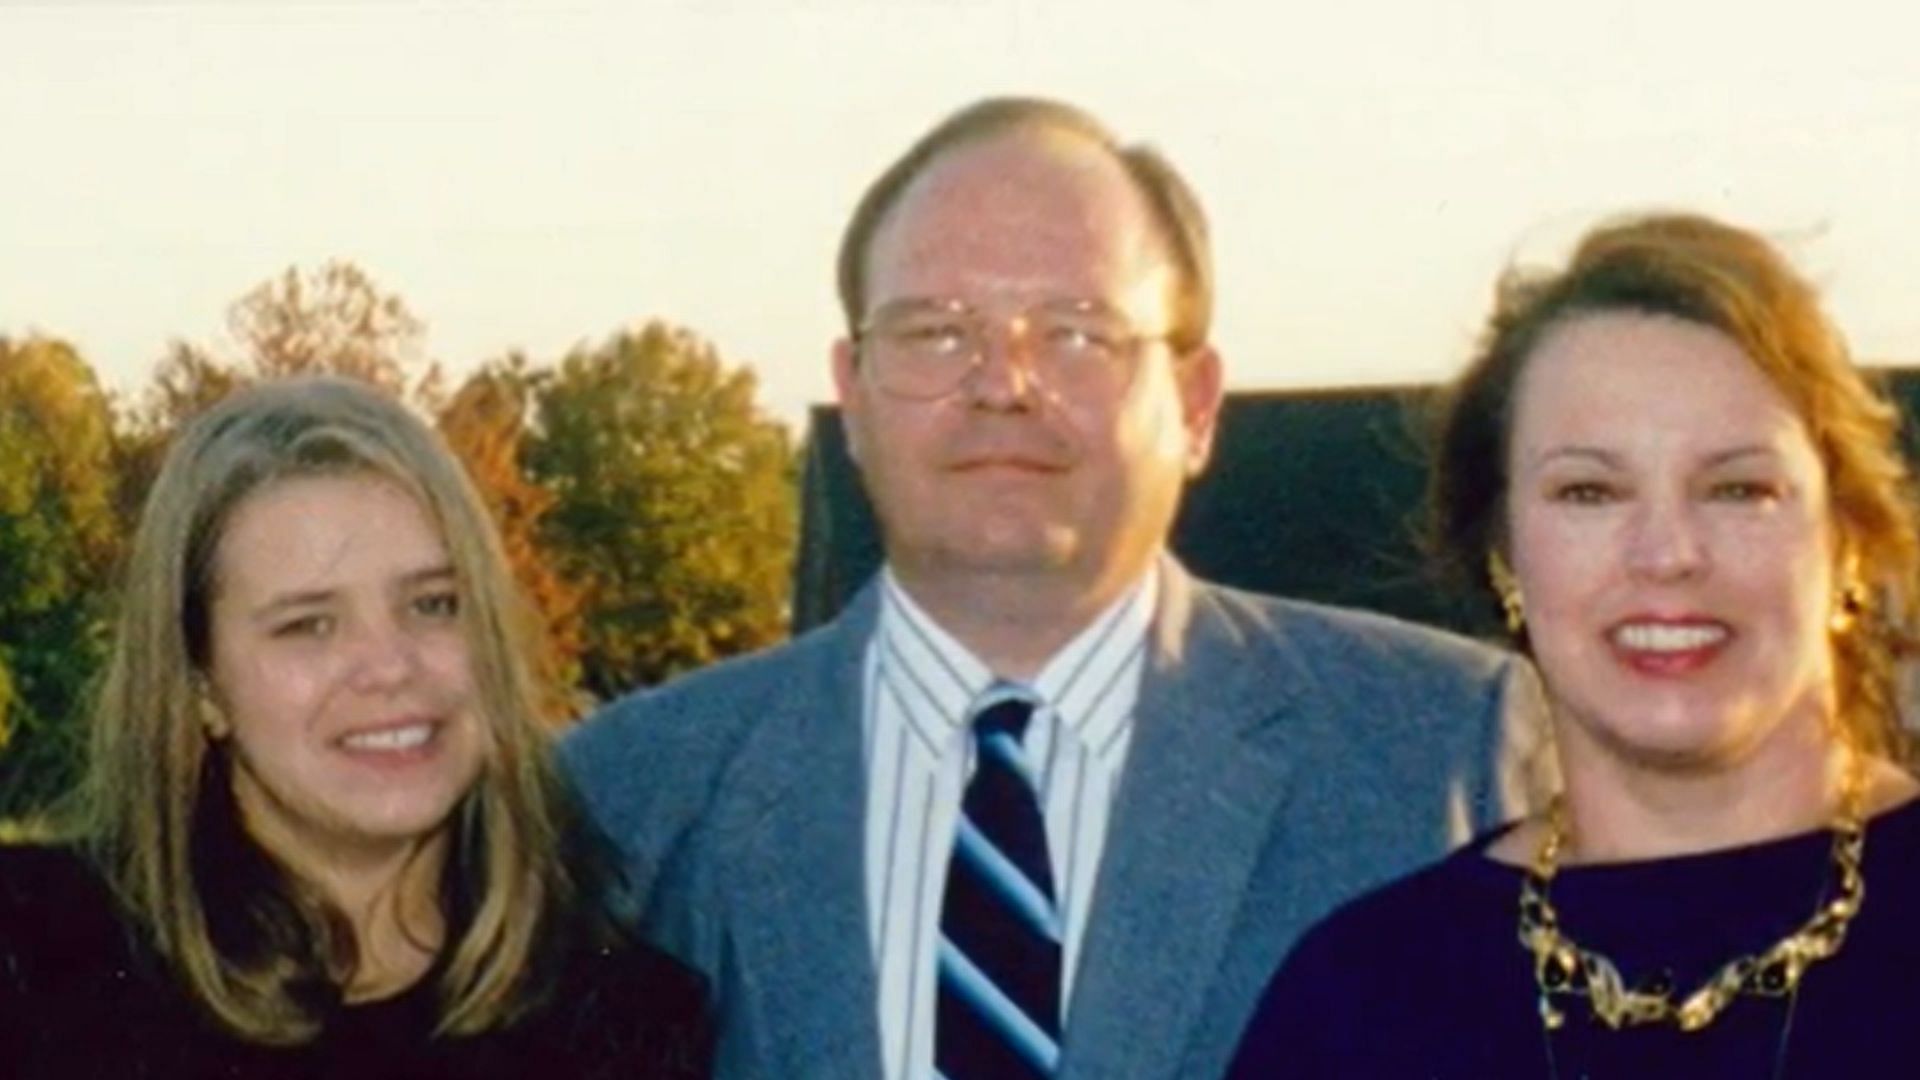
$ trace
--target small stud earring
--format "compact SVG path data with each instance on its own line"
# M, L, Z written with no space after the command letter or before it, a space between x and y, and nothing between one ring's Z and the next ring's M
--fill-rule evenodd
M231 734L231 728L223 712L203 686L196 686L193 692L195 709L199 725L208 740L216 742L224 740Z

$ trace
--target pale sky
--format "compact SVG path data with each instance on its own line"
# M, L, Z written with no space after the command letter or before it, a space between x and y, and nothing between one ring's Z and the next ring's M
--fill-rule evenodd
M43 331L73 340L116 390L143 385L169 339L217 340L229 302L286 267L350 258L427 320L429 352L457 372L517 346L540 361L656 316L687 326L760 373L768 407L789 419L830 394L826 347L839 328L831 275L839 229L865 182L939 116L981 95L1033 92L1088 106L1125 137L1157 143L1193 181L1213 220L1220 285L1216 334L1236 389L1440 378L1463 362L1498 272L1514 258L1553 258L1597 216L1652 205L1703 209L1770 232L1827 288L1831 310L1865 358L1920 361L1920 16L1910 1L1761 4L1750 0L1322 0L1208 0L1147 4L1058 0L670 0L595 4L366 0L164 3L0 1L0 335Z

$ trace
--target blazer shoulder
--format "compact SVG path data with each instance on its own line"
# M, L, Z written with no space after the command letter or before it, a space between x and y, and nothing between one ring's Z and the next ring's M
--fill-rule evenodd
M559 743L563 763L574 773L594 771L596 761L629 756L632 752L668 753L677 758L724 756L748 737L752 730L810 681L830 677L838 652L826 626L774 648L700 669L656 687L638 690L612 701L564 735Z
M1217 618L1260 630L1257 641L1274 679L1296 679L1313 690L1323 747L1340 762L1395 769L1399 784L1430 775L1437 765L1432 755L1441 751L1459 768L1471 814L1449 826L1453 844L1465 840L1472 828L1493 825L1538 805L1555 786L1544 697L1533 666L1517 654L1452 633L1378 613L1219 589L1205 600ZM1384 749L1379 754L1355 754L1352 748L1370 741Z
M637 884L647 879L644 867L662 857L687 831L710 819L708 811L737 786L730 779L770 752L755 747L784 746L789 740L767 737L815 710L835 708L839 671L853 645L831 623L782 646L731 660L616 700L566 734L558 743L559 762L588 813L620 850Z
M1203 585L1197 594L1196 609L1233 627L1253 646L1294 651L1315 667L1329 671L1397 669L1408 672L1426 671L1440 676L1463 677L1475 681L1501 676L1516 659L1512 653L1461 635L1378 612L1256 593L1215 585Z

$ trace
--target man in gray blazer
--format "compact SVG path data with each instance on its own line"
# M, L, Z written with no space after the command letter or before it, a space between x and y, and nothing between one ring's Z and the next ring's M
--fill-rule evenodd
M1533 707L1530 686L1507 658L1457 639L1376 616L1248 595L1193 580L1164 549L1183 483L1207 461L1221 395L1221 361L1208 341L1212 272L1204 219L1187 185L1159 154L1120 143L1087 114L1054 102L997 99L962 110L928 133L868 189L844 235L838 276L850 330L832 357L850 445L880 520L887 566L836 621L787 645L618 702L566 739L562 754L590 809L625 854L645 931L714 980L723 1077L975 1080L979 1077L1158 1078L1219 1076L1267 978L1305 926L1354 893L1429 860L1505 814L1515 787L1501 765L1512 709Z

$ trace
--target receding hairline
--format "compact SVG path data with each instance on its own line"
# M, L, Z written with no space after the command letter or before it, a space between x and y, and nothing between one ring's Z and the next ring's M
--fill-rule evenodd
M1124 182L1140 197L1148 231L1157 235L1163 257L1175 272L1175 301L1185 348L1201 344L1207 339L1212 319L1213 269L1207 217L1195 193L1172 163L1148 142L1124 143L1093 115L1071 104L1042 98L990 98L959 110L922 135L866 188L842 232L837 261L838 292L849 331L855 333L871 300L869 284L875 237L890 224L908 192L955 154L1000 139L1084 142L1120 168Z
M925 161L894 191L866 233L860 254L859 281L863 302L872 305L876 255L883 249L883 239L896 229L903 213L911 212L914 203L956 169L968 157L1003 149L1021 152L1075 177L1092 177L1102 173L1124 193L1132 214L1137 214L1146 243L1140 250L1178 270L1180 258L1170 224L1157 212L1149 193L1114 148L1079 130L1064 128L1036 119L1026 123L971 133L963 139L945 146Z

